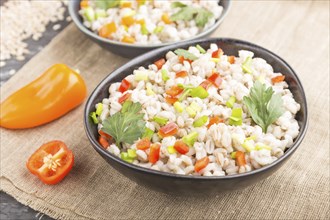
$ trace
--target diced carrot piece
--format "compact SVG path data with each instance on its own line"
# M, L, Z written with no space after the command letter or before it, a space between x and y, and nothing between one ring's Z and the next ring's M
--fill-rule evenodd
M184 77L188 76L188 72L186 71L181 71L177 73L176 74L176 78L183 77Z
M102 147L106 149L110 146L109 141L108 143L107 139L102 136L99 136L99 142Z
M152 144L150 147L149 158L148 158L150 163L154 164L155 163L159 160L160 149L160 145L158 144Z
M183 141L179 140L180 141L176 141L174 145L175 150L181 154L186 154L189 150L189 146L186 145Z
M118 99L118 102L121 104L131 97L131 93L127 93L125 94Z
M121 21L122 24L129 27L130 26L134 24L135 22L135 18L134 20L133 16L126 16L122 18Z
M161 18L162 20L165 24L171 24L172 22L170 19L169 15L166 13L164 13Z
M182 56L179 56L178 59L179 59L179 63L183 64L184 61L188 61L190 63L194 62L191 60L186 59Z
M171 122L166 125L160 128L158 132L159 135L164 138L165 137L172 136L176 134L178 130L178 126L173 122Z
M124 36L121 41L127 43L133 44L135 41L134 37L128 36Z
M207 156L201 159L196 161L195 166L194 168L196 172L198 172L205 168L209 163L209 159Z
M228 56L228 58L227 58L229 63L232 64L236 63L235 62L235 56Z
M114 22L110 22L112 23L109 23L103 26L99 31L99 36L106 38L109 38L112 34L112 33L116 32L117 28L116 29L116 24Z
M207 126L207 128L209 128L214 124L222 123L225 121L223 119L218 116L214 116L210 118L209 123Z
M245 155L244 153L240 151L236 151L235 157L236 159L236 163L238 166L242 166L246 165Z
M181 65L184 61L185 60L183 56L179 56L178 59L179 59L179 63L181 63Z
M209 80L214 86L219 87L220 87L221 83L222 83L222 79L220 75L218 73L214 73L208 78L208 82Z
M151 143L149 139L147 138L143 138L145 139L140 139L142 140L138 141L136 145L137 149L141 150L145 150L149 148Z
M271 80L273 84L278 83L284 81L285 77L284 75L280 75L278 76L277 76L271 79Z
M168 90L166 90L166 94L172 97L174 97L178 95L182 92L183 92L184 89L177 86L173 86Z
M89 0L82 0L80 3L80 7L81 9L85 8L89 6L88 1Z
M173 105L177 100L178 102L178 98L173 97L169 96L166 96L165 99L166 102Z
M157 66L158 70L162 68L162 67L166 62L164 58L160 59L154 62L155 65Z
M218 50L213 52L212 54L212 58L220 58L224 53L220 47Z
M123 2L120 4L121 9L122 8L131 8L132 7L132 3L127 1Z
M120 86L118 90L119 92L123 93L129 89L131 85L130 82L125 79L123 79Z

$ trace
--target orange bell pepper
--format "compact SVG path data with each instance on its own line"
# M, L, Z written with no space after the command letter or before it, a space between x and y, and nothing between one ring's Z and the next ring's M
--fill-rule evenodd
M271 80L273 84L279 83L284 81L285 80L285 76L283 75L278 75L280 76L273 77Z
M103 25L99 31L99 36L106 38L110 38L113 33L117 31L117 27L115 23L113 22L106 24L104 26Z
M196 161L196 163L194 167L195 171L198 172L205 168L209 163L209 159L207 156L201 159Z
M164 23L167 24L171 24L172 22L168 14L166 13L164 13L161 18Z
M241 151L236 151L235 158L236 156L236 163L238 166L242 166L246 165L245 154Z
M63 64L56 64L51 67L38 78L9 96L9 97L0 104L0 126L5 128L16 129L29 128L41 125L57 119L82 103L87 94L87 89L83 78L77 73L65 65Z

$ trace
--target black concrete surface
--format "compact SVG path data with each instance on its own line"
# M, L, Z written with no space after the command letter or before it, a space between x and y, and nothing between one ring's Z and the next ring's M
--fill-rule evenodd
M7 194L3 192L0 192L0 219L3 220L53 220L49 216L45 215L34 210L17 202L14 198Z
M26 59L23 61L19 61L15 59L7 60L5 66L0 68L0 85L2 85L14 75L9 73L13 70L17 71L40 51L59 33L70 23L65 20L54 23L50 23L47 27L46 32L44 32L42 37L37 41L32 40L34 39L28 39L24 42L28 42L28 49L30 50L30 54L26 55ZM0 194L0 220L51 220L52 218L42 213L40 213L28 207L23 205L17 201L9 195L1 191ZM52 27L56 24L60 24L61 28L55 31ZM6 1L0 0L1 7ZM68 15L68 10L67 10L64 17L65 19ZM1 24L0 26L0 32L1 30ZM26 1L22 0L20 1ZM0 16L1 19L1 13Z

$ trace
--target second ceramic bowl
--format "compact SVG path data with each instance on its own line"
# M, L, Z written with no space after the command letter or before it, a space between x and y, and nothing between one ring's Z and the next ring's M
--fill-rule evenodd
M70 0L69 3L69 12L71 17L78 28L82 32L92 40L98 44L102 47L114 53L127 58L132 58L152 50L161 47L170 45L174 43L179 43L177 42L173 42L154 45L137 45L124 43L104 38L101 37L96 34L83 25L82 18L79 14L80 4L80 0ZM231 0L222 0L218 3L223 7L223 11L219 19L208 29L193 37L186 40L180 41L178 42L185 42L202 38L208 36L214 32L224 19L227 14L231 4Z

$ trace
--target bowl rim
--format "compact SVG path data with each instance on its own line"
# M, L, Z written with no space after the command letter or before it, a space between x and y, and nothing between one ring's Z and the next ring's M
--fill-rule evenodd
M150 51L133 59L116 69L109 74L98 84L90 95L85 105L84 112L84 126L86 134L93 147L101 156L105 156L130 169L144 173L160 176L174 178L193 180L224 180L240 178L261 173L278 165L293 154L300 145L306 134L309 122L308 117L307 99L301 81L296 73L286 61L274 53L258 45L245 41L232 38L207 38L186 42L182 42ZM298 136L290 148L289 147L282 156L272 163L255 170L239 174L220 176L200 176L184 175L150 169L126 162L100 146L93 136L92 132L88 126L89 120L89 114L88 110L95 98L97 98L97 93L106 85L108 80L113 73L121 72L125 69L134 65L156 54L174 49L180 47L187 47L201 43L206 43L204 42L215 43L219 42L228 43L241 44L252 47L257 50L260 50L269 54L280 60L289 69L290 69L293 75L297 80L297 85L302 94L302 101L305 114L305 121L302 122Z
M81 31L90 37L98 40L102 42L103 43L111 44L120 46L124 46L130 48L143 48L150 49L154 48L167 46L171 45L177 42L171 42L156 44L145 45L141 44L130 44L104 38L99 36L85 26L79 19L79 13L75 13L74 6L75 2L78 2L82 0L70 0L69 3L68 7L70 16L75 24L78 28ZM186 42L201 38L212 33L221 23L227 15L231 7L231 0L220 0L225 1L229 2L227 8L224 8L220 17L214 24L205 30L194 36L190 38L183 40L177 41L180 42Z

